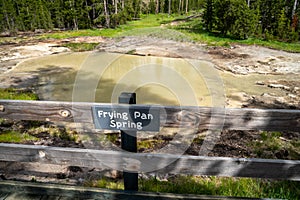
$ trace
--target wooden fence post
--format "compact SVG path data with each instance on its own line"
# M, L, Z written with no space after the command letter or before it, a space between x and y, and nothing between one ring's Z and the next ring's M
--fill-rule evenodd
M136 153L137 151L137 144L136 131L127 131L129 130L123 131L121 129L121 148L127 151ZM124 184L124 186L125 190L136 191L138 191L138 173L123 172ZM129 93L123 92L119 97L119 103L122 104L136 104L136 93Z

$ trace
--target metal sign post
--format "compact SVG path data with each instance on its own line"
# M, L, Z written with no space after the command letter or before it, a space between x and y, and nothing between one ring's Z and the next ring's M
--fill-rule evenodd
M127 130L125 131L121 130L121 147L122 149L127 151L136 153L137 151L137 140L136 135L137 131L131 130ZM123 172L124 184L124 186L125 190L138 191L138 173ZM119 97L119 103L122 104L136 104L136 93L122 93Z

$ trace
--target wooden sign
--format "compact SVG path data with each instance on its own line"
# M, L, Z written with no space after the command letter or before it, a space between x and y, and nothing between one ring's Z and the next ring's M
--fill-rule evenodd
M160 127L160 109L157 107L144 106L124 105L98 105L92 107L93 118L95 127L96 129L107 130L120 130L141 131L149 131L158 132Z

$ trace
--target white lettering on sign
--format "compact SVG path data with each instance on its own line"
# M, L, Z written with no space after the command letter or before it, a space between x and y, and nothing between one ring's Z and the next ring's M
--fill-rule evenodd
M135 123L130 121L124 122L116 122L115 120L111 120L110 123L110 127L119 129L126 128L141 130L142 130L143 126L142 128L142 122L139 122Z
M108 118L110 119L110 123L109 126L113 128L119 129L126 128L141 130L142 130L143 126L142 122L138 122L129 121L129 119L128 112L107 111L99 110L98 110L98 117L101 118ZM135 111L133 115L133 117L134 121L141 119L142 120L153 120L154 118L154 116L152 114L140 112L141 111ZM126 121L119 121L116 119L121 119Z
M120 106L116 105L112 106L104 106L98 105L100 106L93 106L92 108L93 118L96 129L119 130L154 131L159 131L160 125L160 110L157 106L156 108L144 106L136 106L132 105L128 106L123 106L125 105Z
M153 119L153 115L148 113L149 114L142 113L138 111L135 111L134 114L134 118L136 119L151 120Z
M120 113L121 112L111 111L113 112L102 111L104 110L99 110L98 113L98 117L100 118L104 117L105 118L108 116L111 120L114 119L121 119L128 120L128 113L124 112Z

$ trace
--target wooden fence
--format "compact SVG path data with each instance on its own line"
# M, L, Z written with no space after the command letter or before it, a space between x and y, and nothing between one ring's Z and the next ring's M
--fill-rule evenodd
M145 168L144 163L151 163L164 166L165 163L171 163L164 168L159 170L159 173L223 176L236 177L249 177L283 179L300 181L300 160L286 160L239 158L195 156L166 154L135 153L89 149L67 148L33 145L9 144L0 143L0 161L35 162L54 164L63 164L75 166L98 168L104 168L107 166L118 168L123 165L126 160L135 160L137 164L126 165L126 170L139 172L139 169ZM267 110L257 109L244 109L197 107L156 106L162 111L160 117L161 126L170 127L189 127L196 124L201 129L218 129L221 127L225 130L253 130L276 131L300 131L300 110L287 110L271 109ZM24 101L0 100L0 118L4 118L16 120L57 121L62 122L74 122L92 125L93 121L91 112L91 108L96 105L110 105L105 104L66 102L34 101ZM192 199L197 197L186 197ZM156 199L150 195L152 199Z

